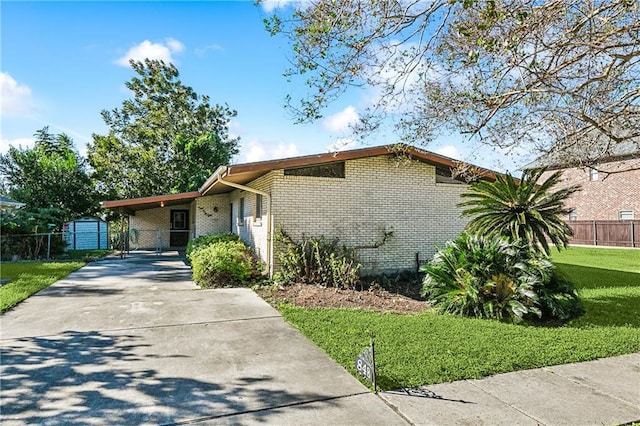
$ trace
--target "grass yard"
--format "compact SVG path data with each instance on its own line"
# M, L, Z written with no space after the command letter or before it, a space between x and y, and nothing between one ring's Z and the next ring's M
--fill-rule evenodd
M0 311L4 312L27 298L33 294L43 289L85 265L83 262L3 262L0 268L0 279L7 279L12 280L7 284L3 285L0 289Z
M106 249L90 249L86 250L69 250L59 257L61 259L73 261L81 261L88 262L96 260L101 258L107 255L114 253L114 250Z
M572 247L562 252L553 254L553 259L559 271L569 278L579 291L587 314L570 323L569 327L584 327L601 326L610 327L627 325L640 330L640 250L606 249L579 247Z
M640 250L594 249L576 247L554 255L554 261L561 272L569 276L579 290L586 310L584 316L561 327L538 327L508 324L495 321L471 319L428 312L409 316L340 309L308 309L286 305L280 309L286 319L339 363L356 375L353 365L356 355L368 344L368 331L376 334L376 357L380 387L387 389L445 382L469 378L478 378L492 374L619 355L640 351Z

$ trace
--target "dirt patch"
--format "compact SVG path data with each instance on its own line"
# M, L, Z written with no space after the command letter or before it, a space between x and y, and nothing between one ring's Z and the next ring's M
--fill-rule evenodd
M275 288L264 288L256 291L264 299L275 306L283 302L307 308L354 308L382 312L391 312L405 314L413 314L423 312L428 306L426 302L382 289L371 288L363 291L326 288L315 285L296 284Z

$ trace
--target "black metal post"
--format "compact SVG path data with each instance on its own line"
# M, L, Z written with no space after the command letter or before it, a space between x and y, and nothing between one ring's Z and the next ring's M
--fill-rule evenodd
M120 256L122 260L124 256L124 217L122 213L120 215Z
M374 393L377 394L377 383L376 372L375 351L375 335L372 333L370 334L371 342L372 365L372 373L373 379Z

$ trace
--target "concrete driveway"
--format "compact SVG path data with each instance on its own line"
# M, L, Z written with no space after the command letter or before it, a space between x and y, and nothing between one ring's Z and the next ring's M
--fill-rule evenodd
M149 254L92 263L22 303L1 317L1 424L168 424L191 423L224 424L406 424L402 418L343 369L286 323L276 311L248 289L201 290L190 280L190 269L174 254L158 256Z

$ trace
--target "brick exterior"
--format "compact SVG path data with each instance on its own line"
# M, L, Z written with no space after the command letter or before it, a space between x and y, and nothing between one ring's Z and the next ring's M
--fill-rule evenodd
M189 220L191 224L194 216L190 203L185 204L137 211L135 215L129 217L129 226L131 231L137 233L138 242L137 244L139 248L148 249L155 249L159 241L161 246L164 249L169 248L170 241L169 237L170 225L170 215L171 210L190 210L190 216Z
M231 223L233 228L233 232L239 235L241 239L253 247L256 253L265 263L268 262L267 255L268 249L267 209L268 211L267 197L262 197L261 217L256 217L256 205L257 195L249 191L239 190L234 190L230 195L230 199L232 207L232 216ZM271 172L266 175L259 178L251 182L245 186L270 194L274 194L273 186L274 172ZM241 199L244 199L244 211L242 215L240 211Z
M376 157L346 161L345 178L325 178L319 177L285 176L283 170L276 170L249 185L272 194L272 206L273 228L282 227L293 239L299 239L303 235L339 238L342 243L356 248L365 273L374 273L416 268L416 252L422 260L429 259L435 252L435 245L442 246L448 240L460 234L468 220L460 218L461 209L455 205L461 201L460 194L466 189L466 185L444 184L436 183L435 167L420 162L398 165L388 156ZM244 240L258 247L258 252L264 253L266 229L253 226L246 224L235 229ZM245 193L245 218L253 209L254 195ZM381 247L373 247L382 240L385 231L394 233ZM241 191L233 191L232 201L236 207L241 195ZM277 270L277 254L274 258Z
M613 162L604 164L598 167L598 180L590 181L590 168L570 168L564 170L562 182L558 187L565 187L573 185L580 185L582 190L575 194L564 204L569 208L575 209L575 215L573 220L620 220L620 211L633 211L635 220L640 218L640 159L621 162ZM630 170L617 173L605 173L617 170ZM548 176L551 172L547 172L544 176Z
M364 273L388 272L416 268L416 253L422 261L430 259L438 246L442 246L461 232L469 221L460 217L461 209L456 205L461 201L460 194L467 190L467 185L436 183L435 167L418 161L399 164L390 156L379 156L345 161L345 178L334 178L285 175L283 169L275 170L245 185L271 195L271 235L280 226L296 241L304 235L337 238L345 245L356 248ZM256 218L256 194L247 190L234 189L228 193L201 197L186 205L138 211L130 220L131 227L140 230L140 247L154 248L157 230L164 230L168 234L170 210L178 208L190 209L191 237L232 231L253 247L263 261L268 262L268 197L262 197L262 217ZM277 245L271 257L277 271ZM392 233L383 244L379 245L385 233ZM168 247L168 238L163 238L163 248ZM239 210L243 198L244 212Z
M196 237L209 234L226 233L231 231L230 224L230 197L228 193L197 198L192 204L192 208L194 212L195 221L192 227L192 236Z

